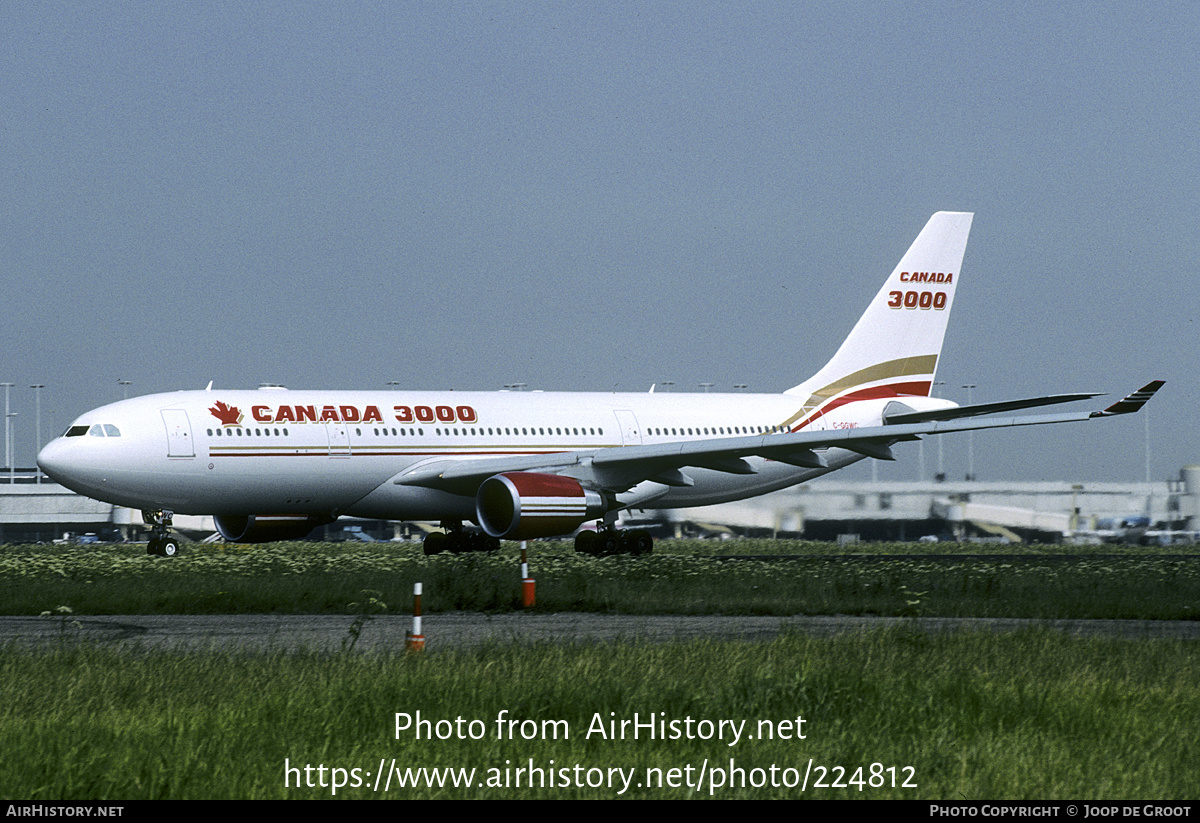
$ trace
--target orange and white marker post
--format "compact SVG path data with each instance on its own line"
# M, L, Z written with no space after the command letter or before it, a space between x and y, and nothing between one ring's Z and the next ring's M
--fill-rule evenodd
M527 558L527 541L521 541L521 570L523 603L523 607L527 609L532 608L535 604L535 592L536 584L535 580L529 577Z
M425 647L425 638L422 632L422 611L421 607L422 583L416 582L414 586L413 627L411 631L406 633L406 652L422 652Z

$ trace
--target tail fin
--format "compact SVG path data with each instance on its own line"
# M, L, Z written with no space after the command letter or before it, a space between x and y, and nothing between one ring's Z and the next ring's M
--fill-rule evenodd
M833 401L836 405L853 400L880 397L928 396L933 382L972 221L973 213L939 212L932 216L832 359L816 375L785 393L810 396L799 418L808 420L815 411Z

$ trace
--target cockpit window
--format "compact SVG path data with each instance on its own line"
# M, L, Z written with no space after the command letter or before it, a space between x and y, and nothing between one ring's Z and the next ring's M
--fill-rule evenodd
M80 436L86 433L90 436L97 437L120 437L121 435L119 428L112 424L101 424L97 423L89 427L81 425L71 427L67 432L65 436L69 437Z

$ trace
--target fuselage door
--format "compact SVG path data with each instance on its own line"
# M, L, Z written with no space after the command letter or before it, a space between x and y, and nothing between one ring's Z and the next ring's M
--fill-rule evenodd
M162 409L161 413L165 426L167 435L168 457L173 458L192 458L195 454L189 418L184 409Z
M326 424L330 457L349 457L351 453L348 432L348 426L344 423L331 423Z
M641 445L642 441L642 437L639 425L633 410L614 410L614 413L617 418L622 436L623 445L627 446L634 445Z

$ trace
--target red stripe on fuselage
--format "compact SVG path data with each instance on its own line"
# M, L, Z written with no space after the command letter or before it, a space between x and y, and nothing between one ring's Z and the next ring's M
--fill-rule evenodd
M833 399L818 409L809 417L800 423L792 427L791 431L797 431L805 428L821 417L840 407L856 401L886 398L897 398L917 396L928 397L932 383L928 381L900 383L875 386L857 390Z

